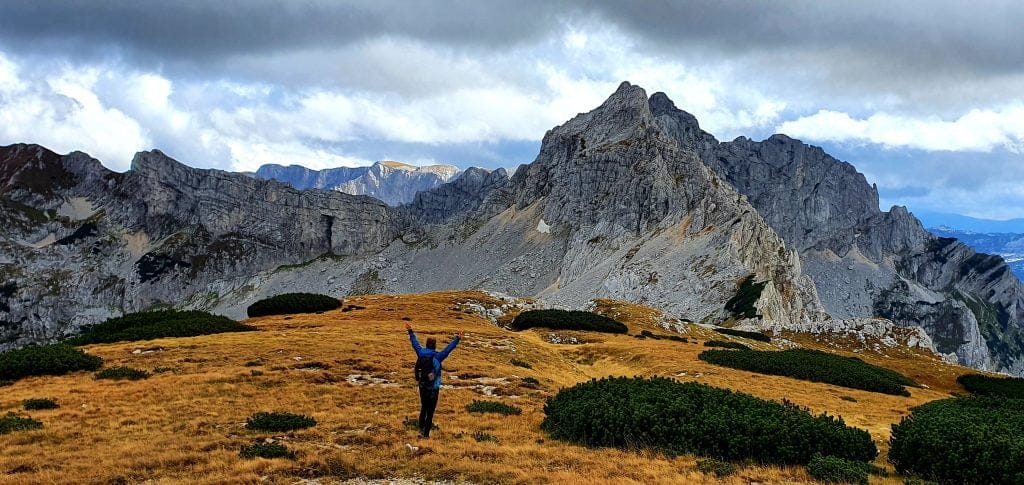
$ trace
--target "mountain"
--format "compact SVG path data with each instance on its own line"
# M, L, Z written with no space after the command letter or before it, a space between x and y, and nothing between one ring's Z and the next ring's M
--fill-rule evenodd
M1018 233L982 233L957 229L947 226L940 226L927 229L932 233L940 237L955 238L980 252L1001 256L1019 278L1024 278L1024 234Z
M924 211L917 214L926 228L939 227L944 226L964 231L983 233L1009 233L1024 234L1024 218L1005 220L996 220L976 218L958 214Z
M0 194L11 220L1 229L0 272L4 281L0 317L7 346L56 338L110 315L168 305L211 310L238 318L250 302L280 292L305 291L342 295L419 292L458 288L482 289L538 299L543 305L582 307L601 296L646 304L681 319L705 323L734 322L779 330L865 329L867 325L892 325L873 317L886 317L903 326L922 326L940 351L974 367L1023 374L1021 328L1024 317L1024 290L1001 258L978 253L962 243L932 235L902 206L880 212L877 192L856 169L816 148L779 134L758 143L745 138L720 143L661 92L648 97L644 89L624 82L602 105L546 132L536 159L514 171L471 169L447 183L409 193L409 203L393 208L369 197L315 189L301 190L279 182L225 172L189 168L156 151L139 153L130 171L115 175L81 152L61 156L37 146L0 147L0 173L21 177ZM382 191L385 178L411 169L380 164L344 184ZM331 177L288 169L300 185Z
M453 179L459 172L459 168L448 165L435 165L419 167L392 161L380 161L368 167L348 168L344 167L321 170L314 170L295 165L285 166L270 164L261 166L254 175L259 178L276 180L287 183L298 189L318 189L335 190L354 195L369 195L393 206L411 202L417 193L434 188Z

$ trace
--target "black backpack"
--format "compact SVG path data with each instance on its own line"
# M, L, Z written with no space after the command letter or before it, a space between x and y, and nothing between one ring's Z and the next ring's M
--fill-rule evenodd
M414 371L414 375L417 382L421 385L433 384L436 377L435 370L435 358L431 356L419 356L415 364Z

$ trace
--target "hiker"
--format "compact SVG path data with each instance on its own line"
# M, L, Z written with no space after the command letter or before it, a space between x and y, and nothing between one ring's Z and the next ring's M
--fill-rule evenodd
M418 422L420 438L428 439L430 431L433 425L433 417L437 403L441 381L441 363L457 345L463 336L463 331L458 332L445 349L440 352L436 351L436 339L431 337L426 338L425 348L421 347L417 338L410 324L406 322L405 326L408 332L412 346L418 356L415 367L415 376L418 384L421 403L421 408Z

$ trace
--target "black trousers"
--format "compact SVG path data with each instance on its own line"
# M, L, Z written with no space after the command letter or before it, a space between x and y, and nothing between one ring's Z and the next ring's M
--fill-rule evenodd
M436 389L431 385L419 387L419 391L421 404L421 409L418 422L420 431L423 436L427 437L433 425L433 418L437 403L440 389Z

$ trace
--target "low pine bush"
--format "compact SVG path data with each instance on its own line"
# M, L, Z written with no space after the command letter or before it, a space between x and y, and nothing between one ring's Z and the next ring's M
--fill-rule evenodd
M665 335L655 334L648 330L642 330L638 336L635 337L640 338L650 338L655 340L659 340L663 339L686 343L688 342L687 338L676 335Z
M806 464L815 453L826 453L853 460L870 461L877 455L877 450L868 432L847 426L841 418L824 415L817 416L791 404L767 401L750 395L691 382L685 383L658 377L645 379L617 377L589 381L560 391L546 402L541 427L554 438L583 445L632 449L640 448L657 450L672 456L687 453L694 453L725 460L750 460L765 464Z
M902 475L914 475L941 483L1024 484L1024 400L995 397L972 397L933 401L913 409L911 414L892 426L889 460Z
M336 298L320 294L304 293L288 293L275 296L255 302L247 308L248 317L301 313L312 313L333 310L342 306L342 302Z
M511 363L512 365L528 369L532 369L532 365L529 363L521 360L515 359L511 359Z
M162 310L158 311L133 313L109 319L99 324L85 328L82 334L66 341L73 345L149 340L170 337L188 337L229 332L252 331L257 328L239 323L226 317L201 311Z
M721 478L732 475L736 472L737 467L732 463L711 458L697 460L697 469L703 473L708 474L714 474L716 477Z
M728 328L714 328L715 331L722 334L734 336L768 343L772 341L770 336L760 332L755 332L739 330Z
M5 416L0 416L0 435L2 435L17 431L24 431L38 429L43 427L41 422L32 418L19 416L12 412L10 412Z
M55 375L61 375L77 371L93 371L101 367L103 361L99 357L86 354L81 350L66 344L55 344L40 346L32 346L0 353L0 380L15 380L30 376Z
M515 406L505 404L500 402L476 400L466 406L466 410L470 412L485 413L494 413L508 415L518 415L522 413L521 409Z
M54 400L49 398L33 398L23 401L23 408L26 410L45 410L56 409L60 407L58 403Z
M284 432L307 428L314 426L318 423L314 418L303 415L285 412L259 412L249 417L246 423L246 428L251 430L275 432Z
M258 442L250 445L242 445L239 456L246 459L263 458L270 459L279 458L294 459L296 454L283 445L275 443Z
M100 371L95 374L95 379L120 380L141 380L149 378L152 375L146 371L129 367L120 367L108 368Z
M1011 377L993 377L976 374L966 374L960 376L957 380L967 391L975 395L982 396L998 396L1019 399L1024 399L1024 379Z
M725 309L731 313L734 317L741 318L753 318L757 317L757 309L755 305L768 281L762 282L754 282L754 275L750 275L741 282L736 294L729 300L725 303Z
M822 382L851 388L902 396L911 395L904 387L916 385L913 381L894 371L866 363L858 358L841 356L815 350L801 349L792 349L781 351L759 351L753 350L738 352L727 350L707 350L698 355L698 359L717 365L766 374L785 376L815 382Z
M559 330L575 330L611 333L625 333L629 330L625 325L610 318L595 313L582 311L570 311L554 309L532 310L523 312L516 316L510 326L514 330L525 330L531 328L545 328Z
M868 485L868 463L853 461L838 457L818 454L813 456L807 466L807 470L810 476L819 481L827 483L848 483L860 485Z
M704 343L704 347L714 347L734 349L741 350L751 350L751 348L744 344L736 342L723 341L717 340L709 340Z

